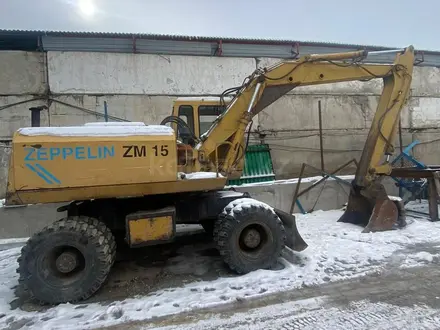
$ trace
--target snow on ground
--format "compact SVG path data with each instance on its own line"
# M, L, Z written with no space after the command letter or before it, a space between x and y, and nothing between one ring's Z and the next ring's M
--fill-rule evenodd
M25 237L23 238L16 238L0 239L0 245L12 244L21 243L25 243L29 238L30 237Z
M188 324L182 324L153 328L157 330L189 330L244 329L262 330L271 329L333 330L338 329L383 329L420 329L423 325L423 329L437 329L440 318L440 311L424 306L402 307L385 303L372 303L368 301L351 302L347 308L329 307L326 303L325 297L320 297L273 305L244 312L237 313L228 317L217 315L208 319ZM145 330L152 329L146 325Z
M133 320L147 320L157 316L169 315L204 307L216 306L237 300L291 290L306 285L317 285L332 281L348 279L379 271L390 264L397 267L411 267L433 261L438 257L428 251L411 254L407 249L415 244L422 244L440 245L440 222L432 223L425 219L408 217L410 224L402 230L374 233L361 233L361 227L336 222L343 211L318 211L305 215L298 215L297 221L298 229L309 246L306 250L300 253L287 253L280 261L285 268L277 270L260 270L238 277L219 278L212 281L194 282L181 287L171 288L158 291L149 295L117 301L107 306L103 306L97 303L89 303L86 308L76 307L70 304L63 304L43 312L25 312L18 309L11 310L9 304L14 298L12 287L17 284L16 259L19 253L19 247L0 252L0 314L8 314L0 319L0 328L5 327L8 322L20 322L24 324L28 322L41 329L84 329L121 323Z

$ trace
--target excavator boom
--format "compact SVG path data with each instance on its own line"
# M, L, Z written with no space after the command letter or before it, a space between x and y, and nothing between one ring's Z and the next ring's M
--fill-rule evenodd
M285 60L265 69L258 69L246 79L242 86L236 88L237 93L227 107L223 114L219 116L208 131L201 137L201 141L196 148L201 169L214 169L227 175L235 171L240 158L244 156L245 148L243 144L246 129L253 117L282 96L296 87L352 81L365 81L379 78L383 79L383 88L353 183L353 187L346 212L339 221L363 224L373 223L377 224L379 220L373 220L372 213L379 219L383 213L388 220L377 226L369 225L366 230L383 230L390 229L396 223L402 208L398 201L390 201L380 182L383 176L391 173L391 167L389 160L394 150L394 142L400 113L408 98L412 77L414 58L414 48L410 46L397 52L393 64L380 64L364 63L365 59L372 54L365 51L329 54L306 55L296 60ZM381 206L374 210L376 204Z

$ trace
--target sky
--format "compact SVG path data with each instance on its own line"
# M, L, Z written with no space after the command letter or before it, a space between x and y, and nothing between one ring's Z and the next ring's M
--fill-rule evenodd
M285 39L300 41L313 41L347 43L396 47L404 47L412 43L417 49L440 50L440 39L437 34L440 29L440 0L370 0L366 1L344 0L271 0L118 0L0 0L0 29L49 30L170 34L202 36Z

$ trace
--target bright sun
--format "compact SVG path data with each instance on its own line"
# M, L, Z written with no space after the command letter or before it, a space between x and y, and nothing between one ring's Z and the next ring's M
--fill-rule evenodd
M90 17L94 15L95 11L95 7L92 1L93 0L79 0L78 5L80 11L82 15Z

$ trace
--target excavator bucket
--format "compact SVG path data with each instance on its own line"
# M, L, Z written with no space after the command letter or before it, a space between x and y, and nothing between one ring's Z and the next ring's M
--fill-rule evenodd
M309 245L304 241L302 237L298 231L296 224L296 220L295 216L287 213L278 209L275 209L276 214L277 214L283 223L286 233L286 246L295 251L299 252L305 250Z
M404 206L400 199L391 198L385 194L380 193L376 198L369 198L352 189L350 193L348 203L345 211L338 221L339 222L349 223L365 227L364 228L362 233L372 232L385 231L406 227Z

